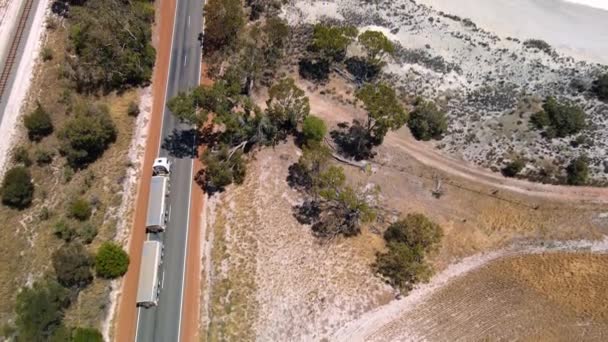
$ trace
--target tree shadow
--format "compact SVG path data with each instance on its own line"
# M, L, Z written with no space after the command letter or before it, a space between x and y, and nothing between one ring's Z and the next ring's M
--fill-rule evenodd
M319 220L321 212L320 203L316 201L312 200L307 200L301 204L295 205L292 208L293 214L297 221L301 224L313 224Z
M369 134L359 121L354 120L352 125L344 122L338 124L338 129L330 132L330 135L337 146L338 153L346 157L354 159L358 161L368 159L372 159L376 154L373 150L375 143L374 139Z
M345 60L346 68L350 74L351 73L359 83L371 82L373 80L377 77L381 70L381 66L373 63L368 62L365 58L359 57L352 57Z
M326 60L323 59L319 60L315 60L308 58L304 58L299 61L299 73L302 78L315 82L322 83L329 81L330 67L330 63Z
M170 156L178 158L198 158L198 147L201 141L201 133L195 129L181 130L174 129L172 133L167 137L164 140L162 144L162 148L168 151Z

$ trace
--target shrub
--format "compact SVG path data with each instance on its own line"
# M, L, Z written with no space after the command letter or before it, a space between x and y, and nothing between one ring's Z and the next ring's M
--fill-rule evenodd
M96 273L101 277L111 279L119 277L125 274L128 268L129 262L129 258L126 252L119 246L111 242L104 242L99 249L95 258L95 265Z
M299 74L302 78L316 82L320 82L320 83L328 81L330 72L330 62L324 59L316 60L304 58L299 61Z
M32 162L27 149L24 146L20 146L14 149L12 156L15 163L22 164L26 167L27 167L31 166Z
M78 114L66 123L59 135L62 142L62 153L66 155L68 163L72 168L82 168L94 161L108 148L111 143L115 141L117 132L108 110L106 106L90 106L86 112Z
M558 137L562 138L579 132L586 127L585 118L586 120L586 114L580 107L569 104L559 103L554 97L548 97L543 105L543 111L533 114L530 119L531 123L538 129L546 128L545 130L546 134L549 138Z
M227 147L223 146L219 151L212 151L209 149L203 154L202 159L205 166L204 177L204 186L206 190L210 192L221 191L227 186L232 183L241 184L244 180L246 173L246 163L243 157L242 151L237 151L231 155Z
M424 214L408 214L405 219L400 220L390 225L384 235L385 240L388 242L394 242L403 243L412 248L418 246L422 247L424 251L432 250L441 240L443 236L442 228L437 224L428 219Z
M525 162L520 158L517 158L510 162L501 170L503 175L507 177L514 177L522 171L525 166Z
M37 164L37 165L41 166L46 165L52 163L54 154L52 151L46 149L40 148L34 152L34 157Z
M65 287L70 288L84 288L92 282L93 276L91 270L93 263L92 258L85 248L79 243L74 242L64 244L52 254L52 262L58 282Z
M527 48L534 48L542 51L550 55L553 51L551 45L546 42L542 40L536 39L531 39L524 41L523 45Z
M89 219L91 215L92 211L91 206L89 202L82 198L77 198L70 203L68 210L68 216L76 219L80 221L85 221Z
M63 311L69 304L69 292L54 281L35 282L32 287L24 287L17 296L15 308L16 316L16 323L19 339L19 341L48 341L55 331L62 327Z
M28 132L28 136L31 141L38 141L52 133L54 128L52 122L50 115L46 111L39 103L35 110L31 113L25 116L24 117L24 124Z
M598 79L594 81L593 85L592 90L599 99L603 101L608 101L608 73L601 75Z
M587 184L589 176L589 169L588 160L586 156L581 156L571 161L566 170L567 172L567 183L571 185L583 185Z
M23 209L29 206L33 200L34 188L30 173L25 167L14 167L5 174L2 186L2 203L8 206L19 209Z
M134 117L139 115L140 111L139 105L135 101L131 101L128 106L127 113L130 116L134 116Z
M427 141L431 139L439 139L445 132L448 126L447 119L444 113L440 111L434 103L425 101L418 99L415 110L410 115L408 125L412 133L417 140L422 140Z
M89 223L85 223L84 225L80 227L77 233L77 234L80 238L85 244L90 244L94 239L97 236L98 232L96 227Z
M41 56L43 61L49 61L53 59L53 50L49 47L44 47L41 52Z
M97 329L91 328L76 328L73 332L71 342L103 342L103 338L101 333Z
M310 143L321 142L325 136L327 132L327 128L323 120L313 115L309 115L304 119L302 127L302 133L304 140L307 144Z
M76 231L73 227L63 220L59 220L61 221L56 222L54 226L54 234L59 238L65 241L65 242L69 242L73 240L76 235Z

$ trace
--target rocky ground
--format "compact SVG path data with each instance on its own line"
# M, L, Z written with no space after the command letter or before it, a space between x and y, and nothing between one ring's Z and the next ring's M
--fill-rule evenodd
M445 137L436 144L438 148L451 155L493 170L499 170L507 160L518 155L529 161L525 172L531 178L538 178L541 169L551 174L545 181L554 181L563 174L563 167L573 158L585 153L590 159L592 178L597 183L608 182L608 105L593 98L589 92L592 82L599 74L608 71L608 67L579 60L558 53L554 50L546 51L528 47L518 38L500 37L481 28L470 20L438 11L412 1L384 1L377 3L346 0L327 2L300 0L286 6L284 16L294 25L316 22L325 18L337 19L364 29L381 30L400 47L385 69L384 79L398 86L405 98L419 95L435 100L448 112L449 130ZM551 96L577 103L588 115L588 128L581 133L567 138L548 140L529 127L528 120L531 114L539 110L542 99Z

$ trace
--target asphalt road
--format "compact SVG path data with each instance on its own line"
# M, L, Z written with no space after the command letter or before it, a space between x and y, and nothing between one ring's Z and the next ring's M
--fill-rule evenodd
M187 239L189 219L190 198L193 176L192 172L196 149L193 132L189 126L182 124L165 107L159 156L169 156L173 162L170 185L170 194L169 198L170 214L166 230L163 234L149 234L150 239L164 241L164 256L160 272L162 283L158 306L149 309L139 308L136 341L179 342L182 310L183 296ZM200 79L201 49L198 35L202 27L203 0L177 0L170 67L167 88L167 101L181 91L185 91L197 85Z

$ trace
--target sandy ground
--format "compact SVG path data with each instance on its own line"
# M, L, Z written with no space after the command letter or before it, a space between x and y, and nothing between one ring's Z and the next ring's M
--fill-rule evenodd
M543 39L564 52L590 61L608 64L608 11L575 4L559 0L442 0L418 0L418 2L432 6L436 9L458 15L472 20L483 27L501 36L512 36L523 40L533 38ZM601 1L606 8L606 1Z
M135 202L136 203L132 228L130 235L129 247L130 263L128 271L123 279L115 322L115 330L112 340L121 341L130 341L135 338L137 313L135 302L143 242L145 238L145 219L149 189L149 181L152 172L151 168L145 166L150 165L156 157L160 139L160 131L165 98L166 85L168 74L174 15L175 1L163 1L158 12L160 15L157 19L158 42L155 46L157 51L157 56L152 84L152 92L153 100L146 144L142 165L141 175Z
M49 8L50 0L41 0L33 14L34 18L31 29L24 46L24 52L18 64L14 66L18 82L14 82L12 89L5 90L8 94L8 102L6 103L5 112L0 125L0 153L0 176L3 175L9 154L10 149L16 136L16 125L21 114L22 107L30 86L33 74L34 67L39 56L45 29L45 21ZM11 5L20 2L18 1L12 1Z

